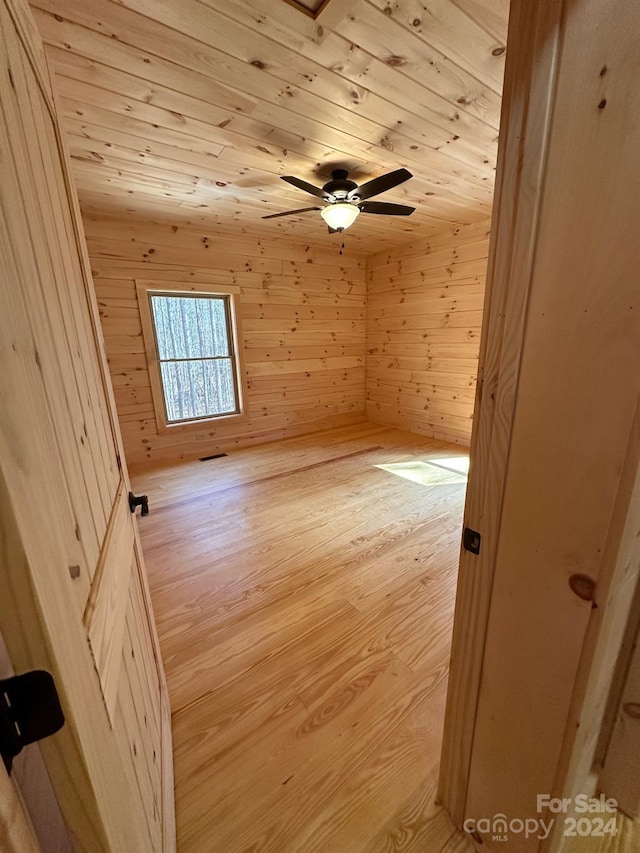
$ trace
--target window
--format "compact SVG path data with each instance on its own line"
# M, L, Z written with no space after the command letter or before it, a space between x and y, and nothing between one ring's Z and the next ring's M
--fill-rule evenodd
M236 356L234 346L234 318L232 296L228 294L187 293L149 288L139 281L138 287L145 339L151 376L156 414L165 426L175 425L240 414L241 409ZM152 348L147 339L152 336Z

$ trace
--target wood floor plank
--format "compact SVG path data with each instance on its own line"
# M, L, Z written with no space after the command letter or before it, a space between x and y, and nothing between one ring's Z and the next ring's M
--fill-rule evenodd
M332 791L321 809L316 809L313 818L305 823L292 844L291 848L310 852L337 850L362 850L371 838L372 828L392 821L404 802L407 791L424 781L425 767L425 756L431 756L430 770L435 773L442 734L434 709L434 695L432 691L406 715L401 724L393 728L388 736L382 738L374 753L361 763L338 790Z
M362 849L362 853L423 853L435 849L442 853L475 853L476 849L470 840L458 833L444 810L435 803L436 798L437 784L435 778L431 784L425 785L424 780L420 782L398 810L394 818L385 825L382 830L376 832Z
M149 494L151 513L140 525L173 710L178 845L182 853L301 853L419 853L469 853L473 848L434 802L443 721L465 478L441 465L450 457L465 458L465 449L378 425L363 424L238 451L211 462L176 465L138 473L133 489ZM407 471L420 474L421 482L406 478Z
M251 796L244 798L240 806L235 797L233 803L226 803L212 821L207 815L196 830L193 820L185 830L201 843L214 826L222 829L220 849L233 849L231 844L238 844L237 850L253 849L271 853L286 850L305 850L297 836L305 836L307 828L320 822L334 800L341 797L353 776L363 765L375 759L389 731L402 723L410 713L416 701L410 673L392 658L388 662L376 662L358 683L337 691L291 734L286 748L260 767L251 766L245 779L251 779Z

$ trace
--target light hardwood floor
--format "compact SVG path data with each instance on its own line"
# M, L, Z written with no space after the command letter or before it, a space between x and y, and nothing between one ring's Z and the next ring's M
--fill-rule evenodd
M382 426L362 425L235 452L224 458L159 469L134 477L135 490L149 494L151 513L140 525L173 709L179 853L418 853L472 853L474 845L457 831L434 801L440 748L465 482L465 476L437 465L413 466L413 475L428 479L427 485L398 476L375 465L422 462L467 457L463 449Z

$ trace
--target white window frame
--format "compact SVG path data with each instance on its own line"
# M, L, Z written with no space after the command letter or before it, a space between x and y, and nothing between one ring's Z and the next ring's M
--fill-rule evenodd
M204 425L240 420L245 416L244 405L245 398L244 387L244 379L245 373L238 314L239 288L235 286L188 283L177 281L136 280L136 288L152 394L152 398L158 431L163 432L200 428ZM226 298L228 307L229 347L234 369L238 411L179 421L168 421L155 326L150 298L155 295L162 296Z

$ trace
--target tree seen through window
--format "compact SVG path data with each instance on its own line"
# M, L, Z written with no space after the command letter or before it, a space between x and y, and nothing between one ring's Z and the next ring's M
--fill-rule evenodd
M151 294L150 299L167 420L171 423L237 413L239 409L229 302L228 297L216 295L181 296Z

